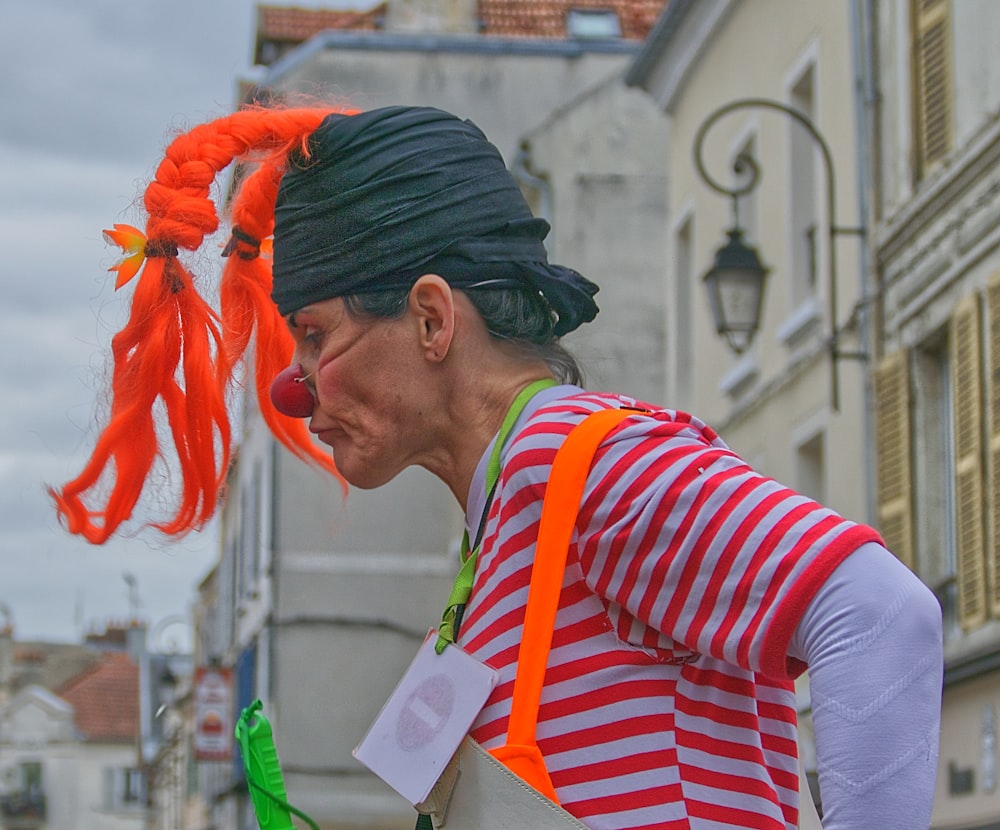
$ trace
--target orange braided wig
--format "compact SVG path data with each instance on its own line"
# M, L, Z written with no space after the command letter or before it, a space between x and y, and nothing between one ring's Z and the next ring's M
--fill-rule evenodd
M226 401L237 368L246 360L253 342L254 387L262 417L277 439L294 454L338 476L331 457L314 443L303 420L286 417L275 409L268 394L271 381L291 361L293 341L271 298L271 260L259 255L261 245L271 234L278 185L291 149L307 152L306 139L329 113L348 111L317 108L281 109L249 108L198 126L173 140L143 196L148 217L144 234L124 225L106 233L114 240L127 236L137 247L117 269L121 286L140 263L126 326L112 339L111 414L82 473L59 489L49 488L66 529L97 545L103 543L132 516L156 460L172 445L180 480L177 505L167 519L147 523L168 535L180 535L203 527L216 510L230 461L232 434ZM209 194L218 174L233 162L255 166L244 178L231 207L233 234L219 286L218 311L198 290L195 279L178 258L178 249L196 251L219 226L219 213ZM156 412L165 413L166 426L157 423Z

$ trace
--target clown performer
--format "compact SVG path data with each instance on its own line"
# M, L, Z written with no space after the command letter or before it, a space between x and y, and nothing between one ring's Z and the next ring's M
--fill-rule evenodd
M264 420L281 444L359 488L376 488L416 464L443 480L465 512L462 574L440 627L441 644L498 673L464 732L480 747L492 753L505 744L540 516L555 454L575 426L604 409L627 410L596 447L573 525L536 720L544 776L532 783L572 826L603 830L650 828L793 830L800 821L794 678L809 668L825 830L920 830L929 826L936 775L943 659L940 609L934 596L881 542L878 534L752 470L705 424L692 415L609 392L584 390L578 366L559 338L596 317L596 285L576 272L548 262L543 242L549 225L533 216L498 151L473 124L437 109L398 106L359 112L323 107L249 108L203 124L173 139L144 193L145 229L117 226L110 234L128 253L117 267L119 285L132 280L130 318L113 340L112 409L90 460L76 480L50 490L66 529L100 545L132 516L158 456L168 456L178 472L177 502L155 528L174 536L204 526L216 509L231 453L231 426L225 401L251 347L254 385ZM183 262L222 222L209 193L220 173L235 161L242 171L228 210L231 234L218 290L210 294Z

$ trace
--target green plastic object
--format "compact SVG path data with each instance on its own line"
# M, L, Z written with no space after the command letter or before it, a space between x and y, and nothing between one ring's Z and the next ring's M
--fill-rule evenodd
M308 823L313 830L318 830L318 825L307 816L288 804L286 792L270 723L261 711L263 705L259 699L243 709L236 725L235 735L241 751L249 791L260 830L296 830L290 815L294 814Z

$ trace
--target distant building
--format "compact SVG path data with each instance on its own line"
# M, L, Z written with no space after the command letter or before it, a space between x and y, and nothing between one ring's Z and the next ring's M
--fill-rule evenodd
M672 404L706 419L734 449L762 472L862 523L871 521L867 386L863 360L831 360L834 335L843 351L855 353L866 347L866 274L859 231L863 216L858 177L857 106L851 57L855 36L849 4L810 0L671 2L628 74L629 83L647 91L668 119L671 149L668 164L669 191L663 288L669 313L665 357ZM734 226L769 267L758 332L749 342L732 344L718 335L703 278ZM800 680L800 754L815 785L816 767L808 710L807 677ZM737 199L725 198L710 185L694 160L698 135L704 135L702 161L711 178L728 188L747 187ZM721 120L712 120L722 107L747 99L771 101L787 111L763 106L740 107ZM787 110L814 126L822 145ZM760 167L759 186L749 187L752 166ZM833 227L856 229L850 237L827 231ZM829 154L830 168L822 166L824 144Z
M12 628L0 629L0 704L27 686L35 685L50 689L59 687L72 677L94 664L100 656L99 650L89 643L53 643L30 641L15 641Z
M33 684L20 689L0 710L0 779L3 789L0 798L0 819L5 830L32 830L44 827L57 827L61 830L89 830L96 825L109 830L140 830L145 824L145 780L137 762L139 668L124 652L108 652L55 692Z
M255 65L269 66L323 32L428 33L436 35L474 35L496 38L563 40L577 38L641 41L648 34L665 5L665 0L478 0L449 0L442 2L397 0L378 4L366 10L336 10L259 5L254 50Z
M191 660L185 655L150 655L145 647L146 626L135 621L124 624L112 624L87 636L85 645L14 641L12 629L0 630L0 826L7 830L36 830L44 827L62 830L143 830L147 825L149 763L162 740L162 726L155 714L174 685L185 682Z
M908 4L876 0L860 22L872 35L863 87L872 116L872 259L879 296L873 381L876 404L879 524L892 548L937 593L945 619L945 668L940 760L932 827L994 830L1000 826L1000 450L1000 62L992 33L1000 32L1000 5L988 0L928 0Z

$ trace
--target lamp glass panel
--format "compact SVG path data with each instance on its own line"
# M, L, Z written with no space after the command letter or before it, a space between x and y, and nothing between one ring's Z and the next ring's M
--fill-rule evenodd
M753 331L758 328L762 290L761 271L733 269L717 272L717 288L724 330L737 331Z

